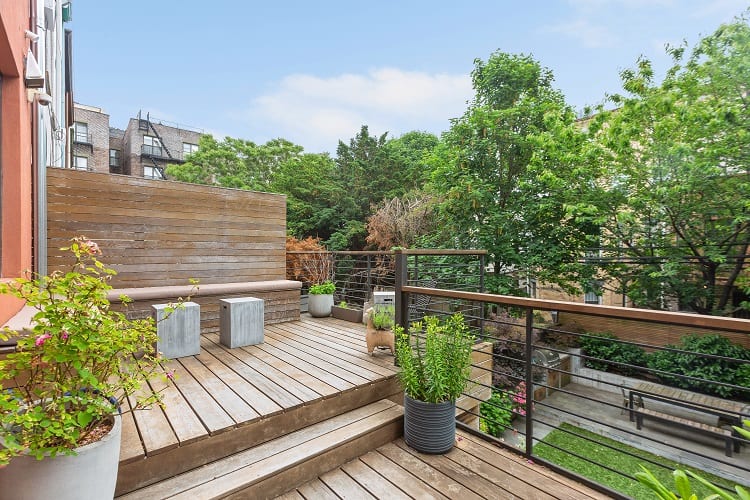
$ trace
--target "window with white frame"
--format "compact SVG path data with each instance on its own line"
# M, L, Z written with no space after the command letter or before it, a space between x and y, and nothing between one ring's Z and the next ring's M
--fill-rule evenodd
M74 122L74 138L75 142L84 143L90 143L88 132L88 124L83 122Z
M152 179L163 180L164 178L161 172L161 170L155 167L144 166L144 178Z
M183 143L183 157L184 157L197 151L198 151L198 146L197 144L187 143Z
M73 156L73 168L74 168L78 170L88 170L88 158L84 156Z

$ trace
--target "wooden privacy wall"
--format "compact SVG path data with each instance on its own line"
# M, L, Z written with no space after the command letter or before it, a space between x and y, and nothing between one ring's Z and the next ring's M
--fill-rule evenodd
M73 262L66 253L59 250L74 236L83 235L97 242L103 251L102 261L119 272L112 282L114 288L185 285L194 277L204 284L229 283L285 279L286 197L282 195L255 192L68 169L47 168L48 236L48 272L63 268Z

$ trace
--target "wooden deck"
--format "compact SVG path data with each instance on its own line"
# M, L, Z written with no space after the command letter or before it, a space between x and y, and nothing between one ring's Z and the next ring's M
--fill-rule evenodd
M457 443L453 450L445 455L423 455L412 450L400 439L361 456L279 497L284 500L357 498L362 499L405 499L416 498L473 500L478 499L557 499L564 500L604 499L609 497L538 465L529 463L518 455L495 446L475 436L459 431Z
M191 498L269 498L296 487L283 498L557 498L562 499L607 498L596 492L470 434L460 432L455 449L443 456L422 455L408 448L402 440L401 407L389 401L403 402L391 354L378 350L373 358L367 355L363 325L332 319L314 319L304 316L298 321L266 326L263 344L232 349L220 345L217 333L202 336L202 354L173 360L169 367L178 376L174 386L164 386L165 408L125 414L117 495L129 499L180 497Z
M230 349L220 344L218 334L202 335L201 354L171 361L167 368L177 373L174 386L164 386L165 408L124 414L118 494L155 482L267 441L276 437L381 399L393 397L401 393L392 356L382 351L371 357L367 354L364 338L364 326L332 319L314 320L303 316L302 320L266 326L264 343L254 346Z

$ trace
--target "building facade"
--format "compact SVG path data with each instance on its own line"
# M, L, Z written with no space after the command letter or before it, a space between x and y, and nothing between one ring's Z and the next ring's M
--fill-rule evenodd
M126 129L110 127L109 115L100 108L76 103L73 142L73 153L72 166L77 169L128 175L153 179L165 179L164 170L169 163L182 163L186 155L197 150L202 131L174 123L151 119L147 113L145 117L139 112L138 116L129 120Z
M71 2L58 0L17 0L1 2L0 15L0 279L10 279L20 276L27 270L46 273L46 166L67 166L69 157L68 136L72 113L72 33L64 27L71 14ZM0 324L4 323L23 307L21 302L6 296L0 296Z

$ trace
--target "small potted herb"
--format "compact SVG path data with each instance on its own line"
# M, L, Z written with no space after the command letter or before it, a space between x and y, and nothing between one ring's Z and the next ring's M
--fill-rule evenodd
M346 301L341 301L338 305L334 305L331 310L332 316L335 318L347 321L359 323L362 321L362 309L353 308L348 305Z

